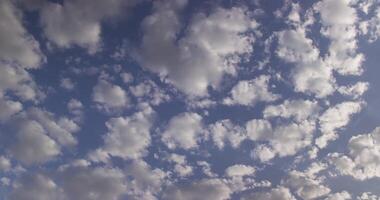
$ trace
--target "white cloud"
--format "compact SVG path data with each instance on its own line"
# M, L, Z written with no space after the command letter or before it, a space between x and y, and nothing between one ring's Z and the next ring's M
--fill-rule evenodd
M376 177L380 177L380 149L378 145L380 142L380 127L374 129L371 133L354 136L349 140L348 147L348 155L344 155L336 153L329 154L329 160L331 164L333 164L340 174L349 175L357 179L361 180L368 179Z
M29 73L24 69L16 66L12 66L7 64L0 64L0 96L5 96L6 92L10 92L23 100L37 101L42 98L42 95Z
M262 76L252 80L238 82L232 89L230 93L231 93L231 97L224 99L223 103L228 105L232 105L236 104L239 105L252 106L256 104L258 102L270 102L275 100L279 98L279 95L274 94L269 91L269 76L262 75Z
M86 48L91 52L93 52L99 49L101 38L101 22L104 20L120 14L126 6L134 5L134 1L128 1L116 0L106 1L98 0L94 1L84 0L79 0L77 1L66 1L62 4L54 3L48 3L43 6L40 13L41 15L41 22L43 26L46 37L55 44L60 47L70 47L73 45L77 45Z
M367 82L358 82L352 85L346 86L342 86L338 88L338 92L344 95L349 96L350 96L354 99L358 99L359 98L367 91L369 87L369 83Z
M12 155L23 163L28 164L41 163L50 160L56 156L60 154L60 148L56 142L46 135L46 133L44 129L38 122L30 120L30 121L22 121L19 125L19 130L16 134L16 139L15 144L12 145L11 150Z
M316 118L319 112L320 108L318 104L319 103L315 101L305 100L285 100L282 104L274 106L275 105L267 106L263 112L264 119L265 118L281 117L284 118L293 118L298 122L300 122L309 118Z
M348 101L344 102L338 104L333 107L331 107L324 112L319 118L320 130L322 134L320 137L316 139L316 143L318 147L323 148L327 145L329 141L337 139L338 136L337 131L347 125L351 119L352 115L356 113L360 112L363 106L363 102Z
M145 162L141 160L135 160L125 168L124 173L127 176L133 177L133 180L128 180L126 184L127 188L128 199L137 199L135 200L142 199L153 200L157 199L156 197L163 187L162 186L165 182L166 174L162 170L158 169L153 169Z
M182 113L173 117L169 122L165 130L162 134L162 140L170 149L179 148L187 149L196 148L198 144L197 143L203 133L202 132L202 117L196 113Z
M288 188L286 188L281 186L277 186L279 187L274 188L267 192L252 192L246 195L244 195L242 199L245 200L255 199L262 200L296 200L296 199L291 193Z
M16 181L13 185L14 188L9 197L10 200L52 200L50 199L59 200L64 200L62 193L61 194L59 188L54 181L45 175L37 173L34 174L23 176L20 180Z
M218 179L206 179L198 181L184 184L185 185L178 185L170 187L165 191L162 199L167 200L179 200L177 199L186 200L202 199L213 200L226 200L230 198L231 191L227 185Z
M138 102L141 102L146 101L153 105L158 105L162 103L170 100L170 96L165 93L165 91L158 87L153 81L147 80L136 85L132 86L129 87L129 89L133 95L137 98Z
M306 176L301 172L295 171L291 171L288 176L284 181L283 179L283 184L288 187L295 191L295 193L303 199L307 200L322 197L330 193L330 189L327 187L321 184L321 182L317 179L312 179Z
M329 54L326 59L326 63L339 73L343 75L360 75L363 70L361 65L364 60L364 55L356 52L358 42L356 37L358 32L356 29L355 25L358 20L355 8L353 8L354 1L348 0L324 0L315 5L315 10L321 15L321 22L323 26L322 30L322 34L326 36L330 39Z
M253 176L256 171L255 167L244 165L235 164L237 165L230 166L225 170L225 174L229 177L234 177L249 176Z
M172 154L167 158L168 160L168 161L175 164L174 167L174 172L180 176L180 177L184 177L189 176L193 174L193 168L188 164L185 156L176 154Z
M75 86L75 85L71 79L69 78L62 78L60 82L60 86L65 89L68 90L73 90Z
M27 32L23 26L22 21L22 13L13 5L13 1L5 0L0 2L0 39L1 43L0 50L0 60L5 61L9 63L16 63L26 68L38 68L45 59L40 50L38 42L30 35Z
M342 192L331 194L327 196L326 200L348 200L352 199L350 194L346 191L342 191Z
M226 119L228 120L221 120L209 125L209 133L212 140L216 146L220 149L224 148L227 142L229 144L234 148L238 148L241 142L245 139L246 139L246 134L244 128L241 127L233 124L230 120Z
M306 37L305 28L300 27L294 30L287 30L277 33L278 40L277 55L285 61L296 64L295 66L291 71L291 79L294 85L295 91L310 94L315 94L318 98L324 97L333 93L335 89L335 80L330 69L319 56L320 52L314 45L312 40Z
M150 130L152 123L154 112L151 107L147 106L142 106L141 111L137 112L130 116L124 117L112 118L106 122L108 133L104 137L104 146L100 150L110 155L120 157L124 159L135 159L140 157L146 152L146 148L149 146L151 141Z
M177 38L181 28L179 12L186 6L187 1L183 0L178 1L158 2L154 2L154 13L143 20L143 31L144 35L138 59L144 67L164 77L176 87L187 94L199 96L206 95L208 86L217 87L225 73L235 73L235 64L241 61L240 55L251 52L252 37L244 34L256 25L254 21L250 19L246 10L241 8L232 8L228 10L220 8L216 9L208 15L200 13L193 17L183 37Z
M0 122L4 122L9 120L11 117L20 112L23 108L22 104L20 102L3 99L0 98Z
M29 118L34 120L38 122L44 129L49 136L57 141L60 145L65 146L75 146L77 143L77 141L73 135L73 133L79 131L79 127L76 123L69 119L65 117L62 117L58 119L51 113L37 108L30 108L27 112Z
M65 169L62 173L62 188L64 192L68 199L95 200L102 200L106 199L111 200L118 200L126 191L126 186L124 182L125 177L123 173L119 169L111 168L105 168L99 167L95 168L79 167L72 167Z
M94 102L97 103L98 108L107 112L113 112L117 110L124 109L122 108L126 107L130 100L129 99L126 93L120 86L116 85L114 85L105 80L101 79L100 79L97 84L93 89L93 93L92 97Z
M315 129L315 123L306 120L302 122L298 123L291 123L277 126L273 128L269 121L265 120L258 120L254 119L246 123L247 133L248 137L252 140L257 142L264 141L269 142L269 145L259 145L253 150L252 155L255 158L257 158L264 162L268 161L276 155L282 157L296 154L300 150L306 147L311 144L313 136L312 134Z
M12 165L10 160L6 157L2 156L0 156L0 172L5 172L11 169Z

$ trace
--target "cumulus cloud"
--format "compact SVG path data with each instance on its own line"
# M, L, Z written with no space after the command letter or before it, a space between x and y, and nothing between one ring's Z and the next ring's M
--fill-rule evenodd
M151 141L150 130L155 111L149 106L142 106L141 110L137 112L130 116L122 117L112 118L106 122L106 126L108 130L107 134L104 137L104 146L97 151L93 152L94 159L102 161L109 155L120 157L124 159L133 159L141 157L146 151L146 149L150 144ZM95 158L101 156L103 151L103 158Z
M86 48L93 52L99 49L101 38L101 22L112 17L119 15L123 9L134 4L134 1L127 1L117 0L105 1L99 0L95 1L81 0L72 1L66 1L62 4L54 3L46 3L41 9L41 21L46 37L57 46L67 48L76 45Z
M12 155L17 159L26 164L30 164L39 163L45 162L51 159L60 154L60 147L53 139L46 135L46 131L38 122L31 120L27 120L19 124L19 129L16 135L16 139L15 144L12 145L11 150Z
M195 148L199 145L197 143L201 138L202 134L202 118L199 114L195 113L182 113L178 115L171 118L165 130L162 134L162 140L170 149L179 148L188 149Z
M0 97L5 96L8 92L16 96L21 98L23 100L37 101L42 98L43 95L30 75L25 69L19 67L1 63L0 66Z
M318 147L323 148L329 143L327 142L337 139L338 136L337 131L347 125L351 119L352 115L356 113L360 112L363 106L363 102L347 101L348 102L343 102L327 109L319 118L320 132L321 130L322 135L316 139L316 143Z
M127 188L127 194L130 199L136 199L134 200L143 199L157 199L156 197L161 190L162 186L165 182L166 176L165 172L159 169L154 169L148 164L142 160L134 160L131 164L127 165L123 173L127 176L133 177L133 179L126 182Z
M367 82L358 82L352 85L346 86L342 86L338 88L338 92L346 96L349 96L353 98L353 99L357 99L361 97L368 89L369 87L369 83Z
M114 85L106 80L100 79L97 84L93 89L92 100L96 103L98 108L107 112L112 112L123 108L126 107L130 100L129 99L126 92L120 86L116 85Z
M229 177L244 176L250 176L254 175L254 174L256 170L255 168L251 166L243 165L235 164L237 165L230 166L225 170L225 174Z
M309 94L313 94L320 98L325 97L333 93L335 89L335 80L330 69L319 56L320 52L314 45L312 40L306 37L305 28L300 28L293 30L288 30L282 31L277 34L278 40L277 55L285 61L296 64L295 66L291 71L291 78L295 91Z
M380 149L378 145L380 142L380 128L376 127L371 133L354 136L349 140L348 147L348 155L341 154L337 153L331 153L329 156L329 162L337 169L340 174L345 175L349 175L357 179L361 180L368 179L376 177L380 177Z
M303 199L307 200L311 199L314 199L325 196L330 193L330 189L322 184L320 180L316 179L312 179L306 176L304 173L296 171L291 171L288 175L288 176L284 181L283 179L283 184L288 187L295 191L295 193Z
M300 123L291 123L277 126L273 128L270 122L266 120L258 119L260 120L254 119L255 120L248 121L246 125L247 133L248 137L252 140L258 142L269 142L269 145L258 145L252 153L254 158L259 158L263 163L271 159L276 155L282 157L296 154L300 150L306 147L311 144L313 138L312 134L315 130L315 123L310 121L306 120Z
M315 9L320 15L322 26L323 24L322 34L330 39L329 54L326 59L326 63L339 73L343 75L359 75L363 72L362 63L364 60L364 55L356 52L357 48L357 36L358 32L355 25L358 20L356 9L352 6L356 1L346 0L324 0L315 5Z
M280 186L279 187L271 189L270 191L266 192L258 192L252 193L252 192L246 195L244 195L242 199L245 200L254 199L277 200L296 200L296 199L291 193L288 188Z
M62 188L64 192L68 199L95 200L102 200L106 199L113 200L118 200L126 191L126 185L124 184L124 180L125 176L120 170L113 168L105 168L99 167L95 168L81 167L70 167L61 172L62 180Z
M163 197L164 200L175 200L179 199L186 200L196 200L201 199L216 200L226 200L230 198L231 191L227 185L218 179L203 179L205 180L196 181L191 183L187 183L183 185L178 185L170 187L164 192Z
M1 43L0 52L0 60L10 63L16 63L26 68L38 68L45 59L40 50L38 42L27 32L23 26L22 21L22 13L13 5L13 1L5 0L0 2L0 22L1 26L0 31L0 39Z
M227 120L221 120L209 125L208 130L209 128L209 134L212 140L216 146L220 149L224 148L226 144L230 144L233 148L238 148L243 140L246 139L246 132L243 127L241 127L232 123L231 120L225 119Z
M23 108L22 104L21 103L17 101L5 100L0 98L0 122L4 122L9 120L11 117L20 112Z
M129 89L131 92L137 99L140 102L146 101L153 105L158 105L162 103L170 100L170 96L162 89L157 86L153 81L147 80L133 86L130 86Z
M238 82L232 89L230 93L231 93L231 97L224 99L223 103L228 105L232 105L236 104L239 105L252 106L256 104L258 102L270 102L275 100L279 98L279 95L274 94L269 91L269 76L262 75L262 76L252 80Z
M14 188L9 197L10 200L49 200L53 199L58 200L64 200L63 194L62 194L57 185L52 179L45 175L38 173L34 174L28 175L23 176L20 180L16 181L13 185Z
M294 118L296 122L300 122L309 118L316 118L321 108L320 107L316 101L304 100L285 100L282 104L274 106L275 105L267 106L263 112L264 119L265 118L281 117L284 118Z
M183 36L178 38L178 34L181 29L181 22L180 11L184 9L187 4L186 0L177 0L179 1L154 2L153 14L144 19L142 26L144 34L138 60L144 67L164 77L176 87L187 94L200 96L207 94L208 86L217 87L224 74L229 73L235 73L235 64L241 61L240 55L252 52L251 44L254 39L246 33L256 26L255 22L251 20L246 10L242 8L236 8L228 9L218 8L214 10L208 15L201 13L196 14L192 19Z

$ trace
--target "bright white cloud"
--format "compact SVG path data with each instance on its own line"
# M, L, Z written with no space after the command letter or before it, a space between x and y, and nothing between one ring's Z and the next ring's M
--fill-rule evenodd
M246 195L244 195L242 199L245 200L255 199L264 200L296 200L296 199L291 193L288 188L287 188L280 186L279 187L271 189L270 191L266 192L258 192L250 193Z
M107 154L114 156L120 157L126 159L133 159L141 157L146 151L146 149L151 143L150 129L152 125L152 121L154 116L154 112L152 108L148 106L142 106L141 111L137 112L130 116L126 117L111 118L110 120L106 122L106 126L109 132L104 136L104 146L100 150Z
M226 144L230 144L233 148L238 148L241 142L245 139L246 139L246 134L244 128L241 127L234 124L229 120L221 120L209 125L209 133L212 140L216 146L220 149L224 148Z
M318 114L320 109L321 109L316 101L304 100L285 100L282 104L274 106L275 105L267 106L263 112L264 119L265 118L281 117L284 118L293 118L298 122L300 122L309 118L313 118L317 117Z
M40 50L38 42L29 34L27 32L23 26L22 19L22 13L13 5L13 1L5 0L0 2L0 44L1 42L0 51L0 60L12 63L16 62L18 64L26 68L38 68L45 59Z
M239 8L226 9L218 8L208 15L200 13L193 17L183 37L177 38L181 28L180 17L180 12L186 5L188 1L182 0L177 1L159 2L154 2L154 13L143 20L143 40L138 58L143 67L155 72L164 77L176 87L187 94L199 96L206 95L208 86L217 87L224 74L229 73L235 73L235 64L241 61L239 55L252 52L251 44L253 40L251 36L244 34L256 26L255 21L251 20L245 9Z
M329 159L330 163L334 165L340 174L345 175L349 175L357 179L362 180L376 177L380 177L380 149L378 145L380 142L380 127L374 129L371 133L354 136L351 138L348 144L348 155L342 155L337 153L333 153L329 155Z
M237 165L230 166L225 170L225 174L229 177L250 176L254 175L254 174L256 170L255 168L251 166L243 165L235 164Z
M165 130L162 134L162 140L170 149L179 148L187 149L196 148L198 144L196 143L201 139L202 133L202 117L196 113L182 113L173 117L169 122Z
M232 105L236 104L238 105L253 106L258 102L270 102L275 100L279 98L279 95L274 94L269 91L269 76L262 75L262 76L252 80L238 82L232 89L230 93L231 93L231 97L224 99L223 103L228 105Z
M100 79L97 84L93 89L93 93L92 97L94 102L97 103L98 108L107 112L113 112L113 111L122 109L127 106L130 100L129 99L126 92L119 86L118 85L114 85L105 80L101 79Z
M316 143L318 147L323 148L329 143L327 142L337 139L338 137L337 131L347 125L351 119L352 115L360 112L363 106L363 102L348 101L336 105L326 110L319 118L319 123L322 134L319 138L316 139Z
M166 200L175 200L179 199L184 200L205 199L212 200L225 200L230 199L231 191L227 185L218 179L206 179L194 182L183 185L174 186L170 187L164 192L163 199Z

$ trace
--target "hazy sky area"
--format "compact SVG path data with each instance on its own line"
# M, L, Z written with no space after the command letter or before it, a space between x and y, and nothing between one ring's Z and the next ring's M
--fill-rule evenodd
M380 200L380 0L120 0L0 0L0 199L9 200L351 200Z

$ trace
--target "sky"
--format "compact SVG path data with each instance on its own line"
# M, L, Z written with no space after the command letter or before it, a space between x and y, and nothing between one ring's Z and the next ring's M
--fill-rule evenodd
M380 200L380 189L380 72L380 0L374 0L92 0L0 0L0 199L11 200L258 200Z

